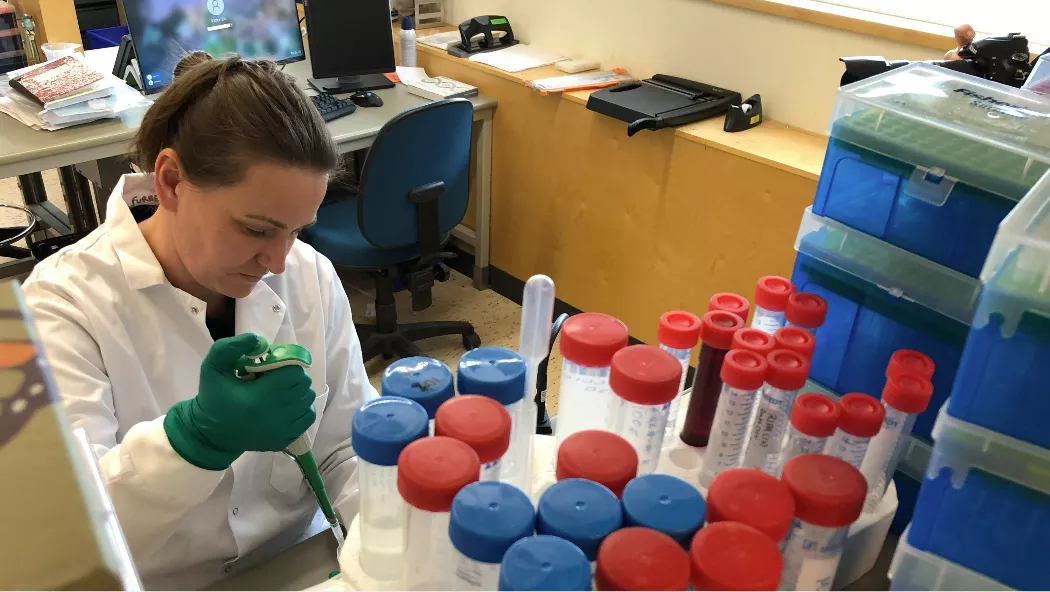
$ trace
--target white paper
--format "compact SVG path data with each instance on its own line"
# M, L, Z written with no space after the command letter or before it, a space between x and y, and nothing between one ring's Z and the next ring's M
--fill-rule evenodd
M518 44L510 47L490 52L486 52L472 55L469 59L474 62L488 65L507 72L518 72L533 68L549 65L569 58L540 50L524 44Z
M459 32L457 31L444 32L417 38L417 42L446 50L451 46L457 44L461 41Z
M423 68L419 67L410 67L398 66L396 69L396 73L401 82L407 85L413 85L424 79L429 77Z

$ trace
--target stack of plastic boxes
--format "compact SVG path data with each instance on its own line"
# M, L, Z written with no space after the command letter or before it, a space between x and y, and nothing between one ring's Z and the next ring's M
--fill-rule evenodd
M811 379L832 393L863 392L878 397L885 383L885 368L893 351L912 348L928 355L936 364L933 401L916 423L906 452L896 479L900 506L893 530L900 532L910 518L927 458L936 415L952 390L980 291L979 275L1001 221L1050 168L1050 138L1046 115L1050 113L1050 99L924 64L914 64L841 88L829 128L830 139L813 207L806 209L796 242L797 257L792 279L798 290L821 295L828 303L827 319L817 334L817 347L812 360Z
M949 402L941 411L933 431L934 450L909 531L900 543L891 570L894 589L925 590L948 589L1050 589L1050 428L1050 384L1044 372L1050 369L1050 176L1045 177L1013 211L1000 228L981 275L982 291ZM1050 142L1046 120L1035 122L1029 131Z

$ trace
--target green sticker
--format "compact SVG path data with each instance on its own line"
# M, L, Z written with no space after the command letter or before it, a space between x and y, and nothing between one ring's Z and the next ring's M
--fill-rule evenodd
M508 22L506 18L496 18L490 20L490 24L493 25L503 25L508 23L506 22Z

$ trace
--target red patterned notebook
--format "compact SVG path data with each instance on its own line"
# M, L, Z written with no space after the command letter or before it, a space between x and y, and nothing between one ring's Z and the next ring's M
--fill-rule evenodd
M10 80L11 86L19 90L42 106L77 93L103 79L103 74L95 70L73 57L69 56L54 60Z

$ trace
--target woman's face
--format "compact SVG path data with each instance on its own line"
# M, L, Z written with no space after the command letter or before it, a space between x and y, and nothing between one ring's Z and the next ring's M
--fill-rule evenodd
M317 171L269 163L250 166L242 182L233 186L203 189L186 182L179 182L175 191L179 201L173 224L174 244L182 263L196 282L206 289L234 298L246 297L266 272L277 274L284 272L286 257L300 231L315 222L317 211L326 192L327 176Z

